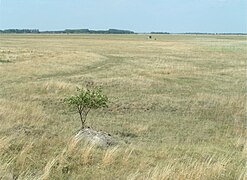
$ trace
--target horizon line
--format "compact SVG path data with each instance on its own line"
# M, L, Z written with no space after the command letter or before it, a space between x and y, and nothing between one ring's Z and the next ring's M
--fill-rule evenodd
M45 29L47 30L41 30L37 28L3 28L5 29L0 29L0 31L15 30L34 30L39 31L36 33L53 32L60 32L68 30L76 31L77 30L82 30L97 31L105 31L114 30L127 31L132 32L135 34L150 34L155 33L160 34L164 33L175 34L247 34L247 32L222 32L198 31L194 31L178 32L160 31L159 31L139 32L127 29L119 29L115 28L103 29L98 29L80 28L70 28L51 30ZM85 33L77 33L80 34L87 34ZM72 32L71 34L73 34ZM74 34L76 34L75 32ZM92 32L91 34L93 34Z

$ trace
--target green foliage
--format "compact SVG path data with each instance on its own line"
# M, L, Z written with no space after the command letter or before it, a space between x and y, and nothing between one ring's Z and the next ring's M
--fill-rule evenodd
M77 90L78 94L65 99L65 102L70 106L77 112L79 113L82 125L82 130L85 126L85 124L87 116L91 109L96 109L100 108L107 107L108 97L102 94L102 90L98 88L92 89L88 89L78 88L77 86Z
M0 59L0 63L9 63L12 62L8 60L4 60Z

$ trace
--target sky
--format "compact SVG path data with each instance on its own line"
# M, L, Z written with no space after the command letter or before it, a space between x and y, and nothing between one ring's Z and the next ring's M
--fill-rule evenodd
M182 32L228 32L232 33L237 32L247 32L247 0L0 0L0 29L10 29L14 28L19 29L61 30L66 29L108 29L110 28L132 30L136 32L171 32L175 33Z

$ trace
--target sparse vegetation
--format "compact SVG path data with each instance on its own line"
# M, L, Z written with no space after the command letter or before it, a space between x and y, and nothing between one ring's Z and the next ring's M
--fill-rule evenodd
M166 35L151 35L156 41L148 41L146 35L27 35L1 34L0 39L0 59L8 60L15 63L0 63L0 179L130 179L134 180L145 179L223 179L247 179L246 163L247 155L246 130L246 36ZM93 145L80 142L74 137L75 131L81 124L78 120L78 114L72 114L67 111L67 107L61 100L75 93L75 87L86 87L87 83L103 87L105 93L111 101L108 108L97 109L87 118L87 123L95 129L107 132L123 140L123 144L105 149L98 148Z
M0 63L10 63L10 61L8 60L4 60L0 59Z

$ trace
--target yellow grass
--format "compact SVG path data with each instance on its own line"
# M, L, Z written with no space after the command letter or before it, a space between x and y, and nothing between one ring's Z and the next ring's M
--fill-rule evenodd
M247 51L246 36L154 35L157 40L147 40L146 35L0 35L0 179L145 179L194 179L246 179L247 142L246 137L246 55ZM113 137L122 141L118 146L107 149L98 148L74 138L77 131L80 127L79 115L70 113L63 103L63 99L75 93L77 86L101 86L110 99L109 109L93 111L88 116L87 126L110 133Z

